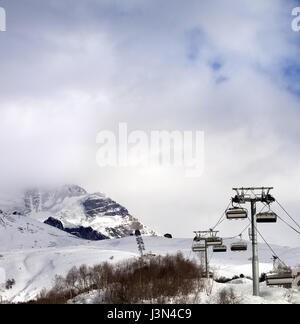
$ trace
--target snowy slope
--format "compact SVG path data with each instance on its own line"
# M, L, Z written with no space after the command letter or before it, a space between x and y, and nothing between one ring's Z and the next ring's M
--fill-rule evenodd
M60 237L56 237L56 244L63 242L55 247L46 247L49 242L49 238L44 241L43 248L27 243L27 248L16 250L17 244L12 248L7 247L6 251L2 250L0 260L0 268L4 269L6 274L7 279L15 278L16 284L10 291L0 287L0 295L4 299L12 301L22 301L34 298L42 288L50 288L53 282L55 275L64 275L74 266L80 266L81 264L94 265L105 261L112 262L116 262L138 256L137 247L134 237L94 242L70 238L67 234ZM236 253L229 252L221 256L215 254L211 260L211 267L217 271L218 275L225 275L230 276L243 274L246 275L251 275L251 269L250 252L244 253ZM169 239L158 237L144 237L146 252L151 253L164 255L170 253L183 252L187 257L191 258L198 257L191 252L192 239ZM296 249L292 249L273 246L278 254L290 265L296 265L300 263L300 248ZM272 266L271 261L271 255L264 245L260 245L260 250L261 272L271 270ZM52 237L51 233L57 235L56 229L54 233L50 232L50 236ZM18 236L24 235L19 232ZM36 238L33 233L33 240Z
M69 270L74 266L79 266L83 264L92 265L100 263L104 261L116 262L133 257L135 254L128 252L122 252L111 250L101 250L96 246L90 246L87 242L86 245L70 247L15 251L8 253L2 253L0 260L0 268L5 269L6 279L15 279L16 285L10 290L5 290L3 285L0 285L0 295L5 300L9 300L14 302L23 301L34 299L43 288L51 288L54 279L56 275L66 275Z
M186 298L186 303L191 304L219 304L219 293L226 288L227 291L232 288L239 304L300 304L300 291L297 289L286 289L278 287L269 288L263 283L260 284L260 297L253 296L253 284L251 280L247 279L238 279L226 284L220 284L210 280L208 282L209 293L196 291L188 296ZM103 298L100 296L98 291L91 291L78 296L73 299L68 301L69 304L101 304ZM172 301L176 303L178 301Z
M58 246L61 247L80 244L81 240L77 239L75 236L68 234L53 227L49 226L29 217L20 215L8 215L2 212L0 215L0 253L15 250L32 249L54 247Z

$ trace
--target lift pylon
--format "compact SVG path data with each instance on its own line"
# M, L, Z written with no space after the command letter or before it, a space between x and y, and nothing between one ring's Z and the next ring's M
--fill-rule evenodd
M256 206L258 202L267 203L265 204L269 205L275 201L275 197L271 196L270 191L274 189L273 187L244 187L240 188L232 188L236 193L235 197L232 198L232 202L239 205L249 203L251 204L251 228L252 252L252 261L253 283L253 296L259 296L259 269L258 246L257 231L257 227Z
M196 231L194 232L196 236L195 236L194 240L193 249L192 247L193 252L204 252L205 256L205 269L206 277L209 278L209 272L208 253L208 249L210 246L214 247L218 246L219 247L223 246L223 242L222 238L218 237L218 235L219 231L215 231L211 229L208 231ZM203 242L202 244L199 242Z

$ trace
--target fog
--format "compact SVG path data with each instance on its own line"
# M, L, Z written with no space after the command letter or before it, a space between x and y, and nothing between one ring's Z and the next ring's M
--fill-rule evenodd
M75 0L21 1L0 1L7 14L7 32L0 32L0 149L0 188L3 193L9 190L49 184L75 183L90 191L104 192L127 208L144 223L161 233L169 232L178 237L191 237L193 231L213 227L228 204L234 186L275 186L274 195L299 222L300 151L298 141L300 136L299 119L300 88L299 35L291 29L292 13L297 1L250 1L224 0L206 1L154 0L148 1L122 0ZM97 146L96 139L98 132L105 130L117 132L119 123L127 123L129 131L140 130L148 133L154 130L203 131L205 135L205 168L201 178L187 178L183 168L100 168L96 162ZM299 236L283 224L263 226L264 235L273 243L299 247ZM246 224L224 222L220 228L223 236L237 235Z

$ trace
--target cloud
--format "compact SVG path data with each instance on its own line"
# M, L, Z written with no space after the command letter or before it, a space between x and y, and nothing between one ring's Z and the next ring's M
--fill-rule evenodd
M297 189L299 182L299 97L298 86L299 54L299 34L291 30L291 11L296 2L219 0L203 2L192 0L187 3L177 0L157 1L114 0L88 1L52 0L46 1L30 0L21 3L11 0L0 4L7 9L8 31L0 34L0 83L1 87L0 120L0 146L3 153L0 171L3 187L10 183L16 186L39 182L77 182L92 191L104 191L125 205L136 216L159 231L171 232L180 236L192 236L192 231L211 227L228 203L233 185L275 185L275 193L296 214L299 209ZM144 170L100 169L96 163L96 134L102 130L117 130L119 122L127 122L130 130L200 130L206 133L206 170L201 179L185 179L183 170L153 169ZM274 243L297 245L299 241L298 236L289 235L288 229L278 238L282 226L263 229ZM224 223L223 234L230 236L239 230L238 225Z

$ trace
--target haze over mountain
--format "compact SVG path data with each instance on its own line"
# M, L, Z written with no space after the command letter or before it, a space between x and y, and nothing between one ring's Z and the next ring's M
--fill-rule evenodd
M127 209L110 198L101 193L96 193L90 194L84 189L76 185L64 185L60 187L48 189L33 189L25 191L22 197L17 197L0 203L0 209L2 203L3 207L2 209L9 214L22 215L28 216L39 221L66 231L79 237L92 240L96 240L125 237L133 234L136 230L140 230L143 235L157 235L154 231L145 226L137 219L131 215Z

